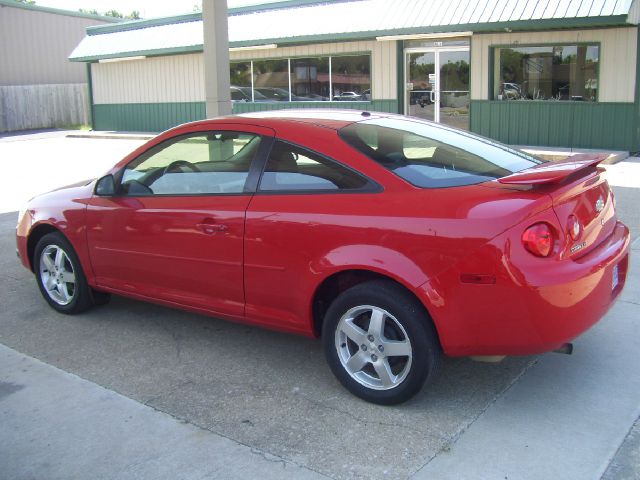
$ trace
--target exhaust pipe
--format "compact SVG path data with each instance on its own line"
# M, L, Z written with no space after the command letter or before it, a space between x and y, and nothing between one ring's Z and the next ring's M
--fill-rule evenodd
M553 350L553 352L558 353L565 354L569 355L573 353L573 344L571 343L564 343L561 347L555 350Z

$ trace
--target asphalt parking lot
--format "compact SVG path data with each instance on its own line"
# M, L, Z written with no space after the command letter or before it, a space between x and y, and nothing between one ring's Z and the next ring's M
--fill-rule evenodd
M411 402L391 409L366 403L348 394L332 376L316 341L253 328L114 296L110 304L79 316L61 316L49 308L39 294L33 276L21 266L14 255L16 212L23 200L38 192L100 174L142 141L121 140L69 139L56 135L0 143L0 160L4 173L0 182L0 215L0 266L3 272L0 291L0 344L111 390L175 418L249 447L256 455L287 462L333 478L407 478L419 472L437 456L450 451L473 425L544 357L509 358L499 364L482 364L463 359L448 359L438 380ZM640 233L640 184L635 186L628 172L613 168L612 175L621 186L615 187L620 215L631 227L635 241ZM640 303L636 275L625 291L624 302ZM617 445L611 445L609 457L602 460L605 469L637 416L636 412ZM631 169L640 183L640 165L630 161ZM627 458L618 458L624 468L628 463ZM628 381L636 385L640 377L636 376ZM572 358L552 355L559 360Z

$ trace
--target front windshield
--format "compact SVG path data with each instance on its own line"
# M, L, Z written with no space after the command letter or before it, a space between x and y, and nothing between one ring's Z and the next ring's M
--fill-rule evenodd
M497 179L542 163L542 160L486 138L436 125L406 119L392 118L378 118L351 124L341 129L339 133L343 140L400 177L416 186L424 188L436 188L466 185Z

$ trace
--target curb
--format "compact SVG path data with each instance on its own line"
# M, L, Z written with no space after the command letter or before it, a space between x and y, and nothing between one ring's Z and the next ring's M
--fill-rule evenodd
M113 139L136 140L148 140L153 138L158 134L133 133L131 134L125 133L97 132L95 133L74 133L65 135L68 138L99 139Z

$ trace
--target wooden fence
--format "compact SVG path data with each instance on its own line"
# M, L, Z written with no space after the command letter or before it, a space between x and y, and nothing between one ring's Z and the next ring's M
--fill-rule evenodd
M0 132L59 127L89 123L89 106L87 88L87 83L75 84L34 85L24 86L0 86Z

